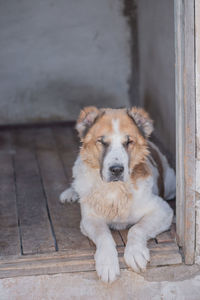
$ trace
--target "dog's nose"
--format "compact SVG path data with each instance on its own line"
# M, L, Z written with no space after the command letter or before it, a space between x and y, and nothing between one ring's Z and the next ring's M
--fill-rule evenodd
M109 168L109 169L112 174L113 175L117 177L121 175L123 173L124 169L125 168L121 165L114 165Z

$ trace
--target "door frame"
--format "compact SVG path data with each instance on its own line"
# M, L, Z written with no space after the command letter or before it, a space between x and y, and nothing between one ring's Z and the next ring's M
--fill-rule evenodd
M195 152L195 129L196 125L195 118L196 114L195 73L195 0L174 0L175 39L175 54L176 60L175 64L176 82L176 159L177 187L176 214L177 234L179 246L181 246L183 250L185 264L193 264L195 256L195 174L196 165Z

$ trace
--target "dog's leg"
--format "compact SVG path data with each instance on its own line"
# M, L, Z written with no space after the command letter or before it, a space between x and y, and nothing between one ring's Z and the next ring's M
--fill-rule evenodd
M82 218L81 225L81 230L83 234L87 236L95 243L96 247L96 252L94 258L95 258L96 270L98 275L102 281L107 282L113 282L120 273L118 257L118 252L117 254L116 246L110 231L106 223L102 219L98 219L90 217Z
M173 214L172 210L167 203L163 201L160 197L154 195L154 201L153 205L148 213L135 225L130 228L128 234L128 239L127 244L125 250L124 256L126 264L132 268L136 272L145 271L147 263L150 259L149 250L147 247L147 243L148 239L153 238L158 234L166 230L170 227L172 220Z
M75 202L79 200L79 196L78 195L72 186L71 187L67 189L61 193L59 199L61 203L70 202Z

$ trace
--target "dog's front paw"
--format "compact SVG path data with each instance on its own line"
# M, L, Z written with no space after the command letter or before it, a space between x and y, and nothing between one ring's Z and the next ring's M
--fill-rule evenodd
M59 199L61 203L70 202L74 202L78 201L79 197L77 193L74 190L74 189L70 187L71 188L69 188L60 194L60 195Z
M118 255L116 250L115 248L111 249L105 248L103 249L97 249L96 253L95 254L96 270L98 275L102 281L106 283L115 281L117 277L120 273L119 263L118 259Z
M127 265L133 269L134 271L138 273L146 270L146 266L148 262L150 259L149 249L145 246L140 244L134 244L128 243L125 249L124 256L125 261Z

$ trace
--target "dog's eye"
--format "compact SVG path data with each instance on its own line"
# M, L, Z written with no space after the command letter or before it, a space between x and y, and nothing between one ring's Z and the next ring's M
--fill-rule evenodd
M123 144L125 144L125 146L130 146L128 145L133 144L133 141L127 141Z
M109 146L108 145L108 144L104 139L104 137L102 137L98 139L97 142L101 144L105 147Z
M124 143L124 146L127 147L132 144L134 144L134 141L129 138L131 137L127 137L127 139Z

